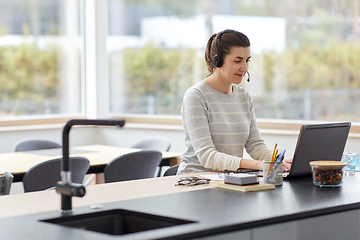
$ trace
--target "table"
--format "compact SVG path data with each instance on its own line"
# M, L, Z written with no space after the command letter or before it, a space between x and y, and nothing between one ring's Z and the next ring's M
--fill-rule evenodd
M24 152L20 152L4 153L0 154L0 171L10 171L14 176L14 182L22 181L22 178L25 172L33 166L44 161L62 157L62 153L61 149L49 149L45 150L40 150ZM90 163L90 168L88 173L102 173L107 163L119 156L133 152L141 151L141 149L120 147L103 145L88 145L84 146L72 147L70 150L70 157L85 157L89 159ZM163 161L168 161L170 166L178 164L180 153L166 152L162 152Z
M359 239L360 235L359 231L360 187L360 174L356 172L355 176L345 176L343 187L335 188L322 188L314 186L310 178L285 181L283 186L271 190L245 193L229 190L216 188L212 185L184 186L174 186L179 176L164 177L95 185L87 187L87 193L84 198L73 198L74 215L112 209L122 209L193 221L194 223L133 234L119 236L103 235L97 233L42 223L38 220L59 217L60 196L52 190L0 197L0 226L2 226L2 239L82 239L93 240L104 239L208 239L232 239L260 240L273 239L283 240L322 239ZM104 209L94 209L89 207L93 204L102 204Z
M214 188L214 186L209 184L203 185L198 185L191 187L178 187L174 184L179 180L179 176L170 176L166 177L154 178L102 184L86 186L86 195L82 198L73 197L72 199L74 208L102 203L107 203L117 201L128 200L174 193L178 193L192 191ZM51 211L60 209L60 195L55 192L55 190L51 190L49 191L42 191L10 195L0 197L0 219L13 216L17 216L41 212Z

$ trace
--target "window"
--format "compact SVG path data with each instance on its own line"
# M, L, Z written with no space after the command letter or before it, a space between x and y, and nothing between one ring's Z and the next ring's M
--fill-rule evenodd
M284 0L209 0L198 1L186 0L181 1L143 0L136 1L122 0L109 0L109 34L107 40L107 47L109 63L110 101L110 113L117 114L180 115L182 96L187 88L206 77L207 73L204 61L204 50L210 34L229 28L244 32L251 41L252 58L250 66L251 82L243 81L242 86L249 90L254 102L257 118L333 121L360 121L360 69L357 65L360 61L359 22L359 0L335 0L331 1L315 0L294 1Z
M80 20L79 1L73 0L0 0L0 117L12 117L42 115L73 114L81 113L81 56L80 51L83 40L80 35Z
M180 115L183 94L190 86L206 77L207 72L204 60L204 50L210 34L229 28L244 32L251 40L252 59L250 65L251 83L244 81L241 85L249 91L253 100L257 117L264 119L276 119L360 122L360 71L358 67L360 60L359 24L360 0L305 0L301 1L285 0L127 0L110 0L93 3L82 0L0 0L0 121L7 117L74 115L84 114L92 109L98 110L89 117L103 118L121 115L173 117ZM102 13L93 19L103 18L99 25L108 28L108 35L97 34L102 29L92 22L84 25L97 29L84 40L81 27L81 13L84 8L86 17L99 12L98 6L107 4L107 15ZM104 69L89 74L84 66L96 58L100 64L107 55L108 61ZM81 54L91 47L93 56L87 53L86 62ZM96 5L94 12L86 12L86 5ZM83 75L86 71L87 84ZM94 53L100 53L101 59ZM92 38L91 44L85 45Z

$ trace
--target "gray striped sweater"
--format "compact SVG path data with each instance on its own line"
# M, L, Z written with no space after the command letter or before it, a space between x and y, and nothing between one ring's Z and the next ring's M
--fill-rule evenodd
M217 91L208 85L204 80L189 88L186 92L183 99L183 104L181 112L185 138L186 152L182 155L180 165L178 170L178 174L206 171L213 171L236 170L239 166L243 156L243 152L244 148L253 159L259 160L270 159L273 152L265 145L258 128L254 112L253 103L247 91L241 87L234 85L232 94L224 94Z

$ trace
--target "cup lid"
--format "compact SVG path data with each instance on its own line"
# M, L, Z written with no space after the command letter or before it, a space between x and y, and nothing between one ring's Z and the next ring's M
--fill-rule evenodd
M313 166L340 166L338 167L347 165L347 163L339 161L311 161L309 164Z

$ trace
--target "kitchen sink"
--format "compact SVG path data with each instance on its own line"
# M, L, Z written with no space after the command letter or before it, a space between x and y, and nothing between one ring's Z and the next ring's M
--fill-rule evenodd
M47 219L41 221L60 225L108 234L113 235L122 235L144 231L168 227L191 223L195 222L185 220L155 215L120 209L114 209L112 210L102 211L85 214L65 216L57 218Z

